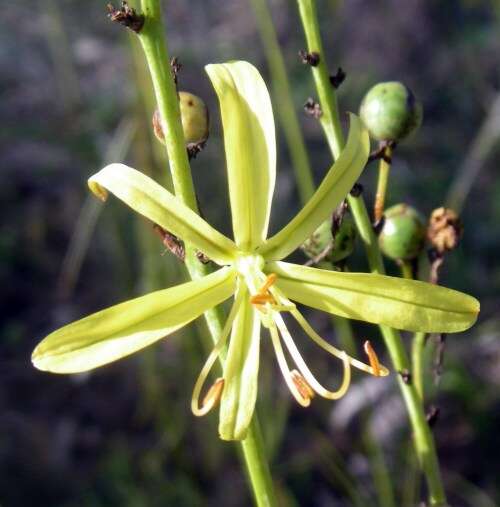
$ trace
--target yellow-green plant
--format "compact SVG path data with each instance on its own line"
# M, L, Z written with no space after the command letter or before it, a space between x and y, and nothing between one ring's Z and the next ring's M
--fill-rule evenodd
M315 193L298 214L274 236L266 240L275 181L276 159L274 120L268 91L258 71L246 61L206 66L207 71L219 98L223 124L234 241L220 233L168 191L142 173L122 164L108 165L88 180L91 190L103 200L111 192L135 210L209 256L221 269L202 278L119 304L61 328L44 339L33 352L33 362L37 368L58 373L73 373L89 370L131 354L174 332L211 308L234 296L232 307L222 332L201 372L193 392L192 407L195 414L203 415L220 400L219 436L227 440L244 439L253 414L256 400L261 327L269 331L281 371L290 390L300 404L307 406L315 392L326 398L337 399L345 393L349 384L351 365L374 375L385 375L389 372L370 353L370 366L335 348L317 334L307 322L293 301L341 316L413 331L450 333L465 330L475 322L479 309L479 303L472 297L453 290L416 281L375 274L331 272L292 264L282 261L308 238L346 195L364 168L369 152L368 134L357 117L351 114L351 127L346 145ZM290 314L319 346L343 361L344 381L337 391L326 390L315 378L301 357L282 317ZM229 345L222 378L217 380L200 406L198 399L205 379L228 339ZM282 347L282 340L299 370L290 372Z

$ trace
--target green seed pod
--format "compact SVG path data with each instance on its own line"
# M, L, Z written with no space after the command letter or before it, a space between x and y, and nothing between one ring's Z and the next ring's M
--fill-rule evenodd
M417 101L411 90L399 82L384 82L373 86L364 97L360 107L360 117L374 139L382 141L394 141L399 142L419 127L422 121L422 108L421 103Z
M426 234L426 230L423 219L415 209L405 204L399 204L388 208L385 212L385 221L381 232L379 236L379 245L383 253L389 258L397 260L411 260L417 257L423 249Z
M352 219L345 215L340 226L333 239L332 232L332 219L327 220L318 227L311 237L306 240L301 247L305 254L311 259L320 259L328 263L336 263L348 257L353 252L356 235L356 230ZM323 262L317 265L324 266Z
M208 138L209 130L209 117L207 108L202 99L188 92L179 91L179 102L181 117L186 145L193 145L203 143ZM156 137L164 144L164 130L160 120L160 115L158 110L156 109L153 115L153 127Z

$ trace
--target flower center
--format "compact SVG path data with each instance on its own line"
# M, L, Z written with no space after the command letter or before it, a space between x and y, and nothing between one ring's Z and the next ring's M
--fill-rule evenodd
M330 400L340 399L347 392L351 379L351 365L375 376L386 376L389 372L379 361L377 356L369 341L365 342L364 348L369 360L368 365L348 355L345 351L337 349L317 334L294 304L279 287L276 273L264 274L265 260L259 255L241 255L234 262L240 278L239 283L246 285L246 289L238 290L232 308L220 337L201 371L193 391L192 402L192 410L195 415L204 415L216 405L225 387L225 379L219 377L209 389L200 406L199 400L204 382L231 333L232 325L241 305L251 303L258 312L261 323L269 332L280 370L290 391L299 404L308 407L316 394ZM343 365L343 377L340 387L334 391L326 389L314 376L302 357L286 325L282 312L291 315L309 338L330 354L341 360ZM285 349L297 368L290 370L285 353Z

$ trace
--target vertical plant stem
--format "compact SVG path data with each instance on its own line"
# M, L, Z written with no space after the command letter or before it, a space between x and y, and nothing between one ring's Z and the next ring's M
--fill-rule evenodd
M314 0L297 0L300 14L308 45L308 52L316 51L319 55L320 59L318 66L313 67L313 76L319 95L321 108L323 112L322 123L333 157L337 158L344 143L343 134L339 124L338 105L334 88L330 85L329 76L320 37L316 8ZM405 382L402 375L398 373L398 382L408 413L414 436L414 442L421 467L426 477L429 493L429 501L432 506L445 505L446 499L442 482L433 436L427 423L422 403L415 387L411 382ZM352 214L363 241L371 272L383 274L385 270L377 241L362 196L349 195L348 200ZM386 326L379 326L394 367L397 372L410 371L410 363L399 332ZM327 125L329 120L332 125Z
M383 215L390 172L391 164L382 157L379 162L379 167L378 178L374 208L374 219L375 223L379 222ZM385 151L385 156L390 158L392 154L392 148L386 146Z
M423 362L426 334L422 332L419 332L414 334L412 341L411 357L412 365L412 375L415 388L422 402L424 401L423 371Z
M425 343L426 334L421 332L417 332L413 334L411 349L412 379L418 394L422 402L424 401L423 376L423 354ZM403 261L401 264L401 272L403 278L414 279L414 274L413 267L410 262Z
M175 194L191 209L198 211L196 196L190 169L181 122L177 93L169 65L169 60L159 0L141 0L142 11L145 16L145 23L139 35L151 75L159 112L165 124L165 141ZM261 441L259 426L255 415L249 428L247 438L241 445L256 503L260 507L266 507L276 505L270 472ZM192 279L200 278L209 272L209 268L197 260L194 249L186 245L186 266ZM221 331L223 322L222 315L215 309L204 314L213 342L217 341Z
M303 137L302 136L292 96L284 60L273 24L271 14L267 4L267 0L250 0L254 11L258 29L262 40L263 46L272 80L273 96L277 104L277 111L286 139L295 172L298 190L302 203L307 202L314 192L315 188L309 160Z

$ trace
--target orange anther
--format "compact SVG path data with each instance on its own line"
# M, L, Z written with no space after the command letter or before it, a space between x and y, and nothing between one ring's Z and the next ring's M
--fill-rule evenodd
M221 397L224 385L225 380L221 377L216 379L215 381L209 389L202 402L202 406L205 412L206 413L210 411L217 403Z
M250 302L255 305L269 303L275 303L274 299L271 295L258 293L250 297Z
M364 350L368 357L370 365L373 371L373 376L381 376L381 370L380 363L378 357L376 353L371 345L370 341L366 340L364 344Z
M261 288L259 289L259 293L261 294L265 294L268 290L275 282L278 276L274 273L270 273L267 277L265 282Z
M313 390L301 373L294 369L290 372L292 377L293 382L302 397L308 401L314 398L315 394Z

